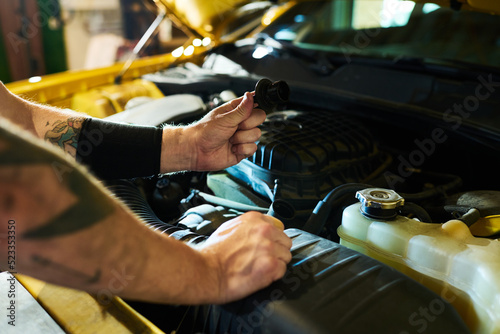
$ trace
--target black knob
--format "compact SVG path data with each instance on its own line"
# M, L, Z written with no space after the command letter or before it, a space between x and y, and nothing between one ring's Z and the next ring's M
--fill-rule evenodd
M285 81L279 81L273 82L268 79L262 79L257 82L255 89L255 96L254 100L260 106L258 107L268 113L275 111L278 105L285 103L288 101L290 93L290 89L288 85Z

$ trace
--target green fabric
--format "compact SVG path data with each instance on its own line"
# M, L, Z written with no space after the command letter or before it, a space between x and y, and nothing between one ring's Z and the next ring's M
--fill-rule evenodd
M64 36L64 30L61 18L61 10L59 0L37 0L40 14L43 18L42 35L46 73L47 74L62 72L67 70L67 59ZM54 27L54 22L59 22L59 27L56 23ZM52 21L52 25L48 23Z

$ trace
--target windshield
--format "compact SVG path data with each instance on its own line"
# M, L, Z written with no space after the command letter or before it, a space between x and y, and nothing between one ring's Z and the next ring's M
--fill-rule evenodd
M500 67L500 16L468 11L457 11L430 3L424 4L416 4L412 1L396 0L332 0L330 1L307 1L299 4L280 17L263 31L267 34L277 40L291 43L303 49L330 51L343 54L348 62L356 55L384 57L407 57L430 58L471 63L496 67Z

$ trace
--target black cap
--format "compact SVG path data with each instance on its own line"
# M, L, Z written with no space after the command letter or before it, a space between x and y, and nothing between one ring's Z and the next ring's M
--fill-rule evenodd
M258 103L260 109L261 109L268 113L275 111L278 105L285 103L288 101L290 93L290 89L288 85L285 81L277 81L273 83L268 79L262 79L257 82L255 89L255 102Z

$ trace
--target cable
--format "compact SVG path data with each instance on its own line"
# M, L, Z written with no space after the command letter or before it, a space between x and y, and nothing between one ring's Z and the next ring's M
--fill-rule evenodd
M318 202L311 215L306 223L303 228L304 231L317 235L321 232L332 209L344 195L351 193L355 193L360 190L373 187L373 186L367 184L359 183L348 183L337 187L330 191L324 199Z
M318 202L311 215L303 228L304 231L318 235L323 229L330 213L332 209L340 205L343 196L368 188L374 187L363 183L349 183L337 187L330 191L324 199ZM406 201L413 202L431 198L437 195L444 193L461 185L463 181L458 177L453 175L432 173L425 173L428 175L438 176L448 178L452 181L448 183L419 193L411 194L400 194ZM433 222L426 210L414 203L408 203L402 208L403 212L414 214L420 221L429 222Z
M412 215L416 217L419 221L427 223L432 223L432 220L430 216L426 210L422 207L414 203L408 202L406 202L403 206L399 208L399 214L404 216L408 216Z

